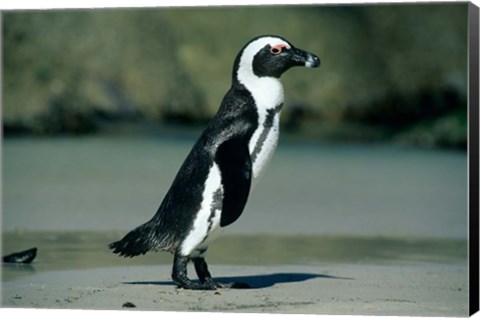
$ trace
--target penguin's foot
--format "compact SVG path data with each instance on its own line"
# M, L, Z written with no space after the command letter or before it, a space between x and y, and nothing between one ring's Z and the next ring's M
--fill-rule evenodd
M187 265L190 259L190 258L186 256L182 256L177 252L174 257L174 261L172 273L172 278L176 285L180 288L194 290L216 290L217 288L230 289L246 289L251 288L248 284L239 282L223 283L218 282L213 279L208 269L207 263L203 257L196 257L191 259L194 263L194 267L200 282L195 282L189 279L187 275Z
M180 288L194 290L216 290L217 288L216 284L211 277L210 273L209 273L205 262L203 258L193 258L197 274L200 270L201 276L199 273L200 283L195 282L189 279L187 275L187 266L189 258L185 256L181 256L179 253L175 253L174 260L172 272L172 278L176 285Z
M248 284L240 282L236 282L222 283L215 281L211 278L209 278L202 282L197 283L187 278L186 280L180 281L175 282L179 288L194 290L205 290L228 289L248 289L252 287Z
M221 283L214 281L208 269L207 263L203 257L197 257L193 259L195 268L197 275L202 283L211 284L215 285L217 288L228 289L245 289L252 288L248 284L240 282Z
M208 282L198 283L194 282L187 278L180 281L180 280L174 281L177 285L177 287L185 289L194 290L216 290L217 288L216 284L212 281L213 282Z

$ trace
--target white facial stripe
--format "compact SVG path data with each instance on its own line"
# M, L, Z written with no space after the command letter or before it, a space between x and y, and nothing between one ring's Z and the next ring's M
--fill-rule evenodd
M244 50L241 57L238 73L238 79L245 85L244 81L248 81L251 75L255 76L253 72L253 60L255 56L261 49L267 45L274 46L278 46L280 45L290 47L290 45L282 39L274 37L262 37L250 43Z
M252 65L254 57L262 48L268 44L272 46L279 45L289 45L288 43L278 38L272 37L264 37L250 43L245 49L241 57L237 74L237 78L252 94L257 106L259 115L259 122L263 123L266 114L266 110L277 106L283 102L284 98L283 91L283 87L279 79L272 77L259 77L254 74Z

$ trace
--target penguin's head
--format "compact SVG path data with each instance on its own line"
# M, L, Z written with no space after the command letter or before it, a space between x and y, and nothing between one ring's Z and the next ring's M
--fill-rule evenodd
M311 68L320 66L320 59L313 54L297 48L283 38L278 36L269 35L267 36L260 36L253 39L247 43L237 56L234 67L234 76L247 75L259 77L268 77L279 78L287 70L294 66L302 66Z

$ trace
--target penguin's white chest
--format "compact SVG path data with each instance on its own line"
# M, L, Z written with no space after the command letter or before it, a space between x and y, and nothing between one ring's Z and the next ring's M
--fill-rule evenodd
M249 149L252 161L253 179L253 184L255 184L264 171L269 162L272 157L277 145L279 134L280 115L284 100L283 87L278 79L272 78L257 78L254 85L250 83L246 85L250 91L255 102L258 116L258 120L257 129L255 130L249 143Z
M269 163L273 155L277 145L279 136L279 126L280 110L281 104L276 108L274 108L264 116L263 120L259 122L259 126L253 135L249 145L249 149L252 162L253 180L253 184L255 184L263 173L266 167Z

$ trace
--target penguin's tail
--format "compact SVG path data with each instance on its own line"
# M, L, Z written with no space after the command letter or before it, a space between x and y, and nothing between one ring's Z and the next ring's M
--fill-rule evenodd
M153 233L154 233L153 229L152 224L148 222L139 226L131 231L127 234L120 240L109 244L109 248L113 250L113 253L119 254L119 256L128 257L132 257L147 253L149 251L156 249L155 239Z

